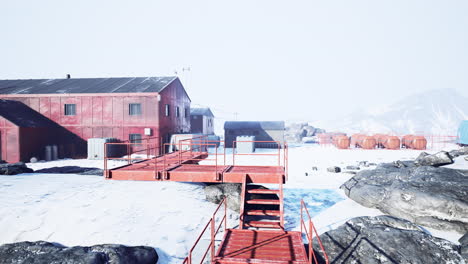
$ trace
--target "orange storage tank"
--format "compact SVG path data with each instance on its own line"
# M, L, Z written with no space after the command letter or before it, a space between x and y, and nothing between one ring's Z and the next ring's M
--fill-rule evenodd
M386 136L382 143L384 148L389 149L394 149L392 150L400 149L400 139L396 136Z
M358 147L358 144L357 143L361 137L365 137L365 135L361 134L353 134L351 137L350 141L350 145L353 147Z
M427 141L425 137L423 136L414 136L412 139L411 144L411 148L418 150L425 150L427 145Z
M373 149L376 147L377 143L375 138L371 136L361 136L357 142L357 145L362 148L365 149Z
M350 146L350 138L344 135L339 135L341 136L335 136L333 139L334 145L339 149L348 149Z
M402 139L401 143L402 147L407 148L411 148L411 141L412 141L414 136L412 135L406 135L402 137Z
M376 139L377 147L382 148L384 147L384 142L386 139L387 135L383 134L375 134L373 137Z

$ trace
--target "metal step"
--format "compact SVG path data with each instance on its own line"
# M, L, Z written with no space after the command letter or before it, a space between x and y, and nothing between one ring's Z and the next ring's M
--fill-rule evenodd
M279 221L247 221L245 222L244 223L244 227L265 228L280 229L282 229L281 225Z
M253 199L251 200L247 200L246 203L249 204L254 204L271 205L280 205L280 200L268 199Z
M279 194L279 190L263 189L251 189L246 191L248 192L246 193L253 194Z
M246 216L247 215L264 216L281 216L281 214L279 210L249 210L245 211Z

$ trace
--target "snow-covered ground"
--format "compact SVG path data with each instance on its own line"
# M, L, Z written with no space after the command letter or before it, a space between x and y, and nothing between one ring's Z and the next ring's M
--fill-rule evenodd
M47 240L69 246L105 243L119 243L129 245L145 245L155 247L161 258L160 263L180 263L211 216L217 205L206 202L202 184L161 182L110 181L98 176L89 176L70 174L43 174L34 173L12 176L0 176L0 244L21 241ZM396 160L414 159L421 151L409 150L339 150L332 147L322 147L314 145L295 146L289 149L289 178L285 186L285 210L286 228L290 230L299 230L300 218L300 200L304 199L320 234L338 226L353 217L367 215L372 216L382 214L379 210L364 207L347 198L338 187L353 175L346 173L328 173L325 168L336 165L342 167L349 165L357 165L359 161L367 161L373 163L390 162ZM59 166L103 167L103 161L77 160L60 160L51 162L41 162L27 165L31 168L38 169ZM236 157L236 164L273 164L277 161L268 156L247 157L247 156ZM427 229L434 235L456 242L461 235ZM459 157L456 164L450 167L468 169L468 162ZM235 212L228 211L229 225L236 225L237 216ZM258 150L257 154L271 152L273 150ZM232 155L227 151L226 160L232 160ZM315 166L319 170L311 170ZM455 145L447 148L454 149Z

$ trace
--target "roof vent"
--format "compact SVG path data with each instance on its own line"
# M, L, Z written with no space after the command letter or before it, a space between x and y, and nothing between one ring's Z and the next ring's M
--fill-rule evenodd
M70 73L69 75L68 73L66 76L66 79L70 79L71 77Z

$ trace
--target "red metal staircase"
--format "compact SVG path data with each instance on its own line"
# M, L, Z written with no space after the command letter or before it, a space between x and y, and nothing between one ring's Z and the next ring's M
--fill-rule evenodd
M247 175L243 178L242 186L241 201L240 216L239 229L263 229L284 230L284 219L283 215L284 210L283 193L283 178L282 176L278 178L278 189L266 189L247 183Z

